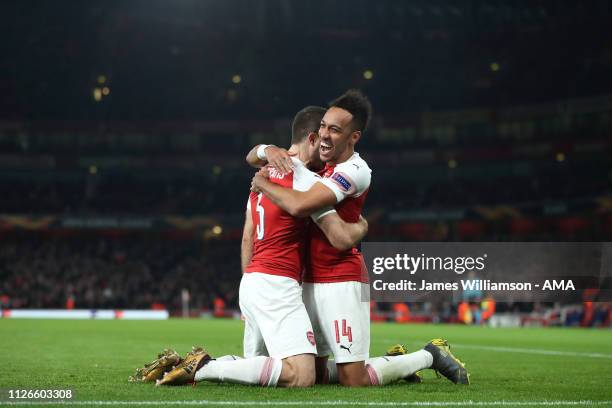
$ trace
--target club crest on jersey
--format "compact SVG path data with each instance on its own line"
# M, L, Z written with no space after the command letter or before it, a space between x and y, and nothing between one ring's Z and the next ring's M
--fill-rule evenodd
M316 343L315 339L314 334L312 331L308 331L306 334L308 340L314 347L316 344Z
M342 173L335 173L331 176L331 180L333 180L343 191L347 192L347 193L351 191L353 187L348 177Z

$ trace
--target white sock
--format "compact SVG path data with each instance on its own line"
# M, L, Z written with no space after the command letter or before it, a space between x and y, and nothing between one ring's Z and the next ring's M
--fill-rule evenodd
M225 355L214 359L217 361L227 361L240 360L244 359L243 357L235 355Z
M366 365L373 385L385 385L406 377L413 374L417 371L431 367L433 360L433 356L427 350L420 350L409 354L396 356L377 357L366 360Z
M225 382L266 386L275 386L278 382L282 369L282 360L261 356L252 358L235 360L231 359L223 361L215 360L211 361L198 370L195 375L195 382L205 380L219 382Z

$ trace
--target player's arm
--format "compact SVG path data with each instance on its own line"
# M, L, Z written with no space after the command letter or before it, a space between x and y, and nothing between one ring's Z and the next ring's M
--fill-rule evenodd
M260 168L269 163L283 174L291 173L293 168L293 163L289 153L286 149L280 148L274 145L259 144L252 148L247 155L246 160L249 165L256 168Z
M277 205L294 217L306 217L321 209L334 206L337 202L337 198L333 191L323 184L319 182L315 183L308 191L299 191L289 188L282 187L269 181L264 175L257 173L252 180L251 191L262 192Z
M252 257L253 247L253 223L251 215L250 209L247 208L245 215L245 220L242 239L241 246L241 262L242 272L243 274L247 266L250 262Z
M326 236L332 246L337 249L342 250L347 250L353 248L362 240L367 233L368 229L368 224L365 218L360 216L359 221L355 223L346 223L335 211L331 211L314 220Z
M246 160L249 165L256 168L260 168L267 164L267 160L264 153L261 157L258 155L258 151L261 153L265 152L265 149L270 145L264 145L260 144L253 147L246 156Z

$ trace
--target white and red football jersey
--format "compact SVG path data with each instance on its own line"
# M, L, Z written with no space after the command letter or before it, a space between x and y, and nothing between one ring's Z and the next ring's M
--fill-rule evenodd
M306 272L304 278L305 282L324 283L337 282L356 281L367 283L368 278L367 270L362 255L357 248L341 251L333 247L319 227L313 223L310 227L310 245ZM337 202L335 209L341 218L346 222L353 223L358 221L364 205L371 181L371 170L365 161L356 153L355 153L346 161L333 166L326 166L321 182L332 190L336 196Z
M244 273L256 272L289 277L301 281L305 258L305 245L307 238L307 228L308 218L297 218L292 216L279 207L263 194L251 192L247 208L250 208L254 228L254 241L251 261L247 267ZM321 181L321 177L307 169L302 162L293 157L294 169L292 173L284 175L272 167L269 167L270 181L284 187L302 191L308 191L315 182Z

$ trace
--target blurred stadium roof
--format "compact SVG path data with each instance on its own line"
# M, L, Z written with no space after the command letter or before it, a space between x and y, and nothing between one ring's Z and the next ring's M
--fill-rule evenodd
M3 2L0 6L0 119L80 119L101 120L229 118L240 119L291 116L295 110L307 104L322 104L347 88L360 86L371 96L378 113L391 114L472 107L501 106L612 93L612 6L608 0L593 0L586 2L539 0L506 2L489 0L385 1L350 0L301 2L276 0L262 1L131 0L127 1L105 1Z

